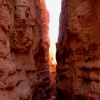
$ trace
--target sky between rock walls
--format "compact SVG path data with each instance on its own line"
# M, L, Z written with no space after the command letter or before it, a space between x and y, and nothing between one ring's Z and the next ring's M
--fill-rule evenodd
M61 7L61 0L46 0L46 6L49 12L50 16L49 30L49 33L50 39L53 39L51 40L56 42L58 37L59 25L59 18Z
M45 0L46 2L46 6L48 10L50 15L49 30L50 44L50 49L49 47L50 56L52 54L54 59L55 60L51 62L55 64L56 64L56 56L55 58L56 50L56 45L55 45L58 39L59 25L59 19L61 8L61 0Z

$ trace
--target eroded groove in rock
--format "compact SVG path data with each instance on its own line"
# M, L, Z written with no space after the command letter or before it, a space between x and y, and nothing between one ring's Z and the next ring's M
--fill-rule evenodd
M58 96L58 100L99 100L100 98L100 75L99 77L100 69L100 23L100 1L98 0L62 0L62 6L60 20L60 30L59 37L57 45L57 86Z

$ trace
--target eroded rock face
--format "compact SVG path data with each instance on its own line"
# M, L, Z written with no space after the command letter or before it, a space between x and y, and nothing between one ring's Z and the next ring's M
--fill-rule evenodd
M44 36L44 30L42 26L43 21L45 18L43 20L42 15L43 11L46 13L42 8L41 4L42 4L40 0L1 0L0 3L0 100L43 100L50 96L50 80L48 63L49 45L45 43ZM48 18L47 26L49 22L49 14L48 16ZM45 52L46 49L46 54Z
M13 89L16 83L15 82L15 76L16 68L11 59L10 47L9 38L9 37L13 30L13 28L14 20L13 22L14 16L14 1L12 0L7 0L5 1L1 0L0 3L0 99L3 100L13 100L13 98L12 98L14 94L13 91Z
M60 30L59 37L57 45L57 86L58 96L58 100L99 100L100 98L100 52L100 6L100 1L98 0L62 0L62 6L60 20Z

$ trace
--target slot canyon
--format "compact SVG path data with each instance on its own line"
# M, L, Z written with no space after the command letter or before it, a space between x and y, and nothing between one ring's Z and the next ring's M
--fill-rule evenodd
M59 28L58 41L56 44L56 59L57 63L53 63L54 59L49 51L50 45L51 45L49 35L49 29L50 15L47 9L46 5L45 0L0 0L0 100L100 100L100 44L99 46L100 40L100 0L61 0L61 10L59 22ZM53 5L53 1L52 2Z

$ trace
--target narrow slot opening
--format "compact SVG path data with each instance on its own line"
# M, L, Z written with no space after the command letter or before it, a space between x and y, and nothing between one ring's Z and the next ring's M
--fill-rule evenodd
M50 80L52 88L52 95L55 96L56 96L56 63L57 65L56 58L56 44L58 40L59 26L59 20L61 8L61 0L56 0L50 1L52 0L46 0L46 5L47 9L49 12L50 17L49 28L49 35L50 41L49 56L49 64L50 76Z

